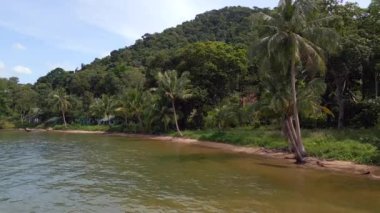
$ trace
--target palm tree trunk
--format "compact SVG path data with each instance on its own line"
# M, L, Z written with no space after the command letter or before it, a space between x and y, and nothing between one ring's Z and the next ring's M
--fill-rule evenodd
M297 104L297 100L296 81L296 71L295 62L293 58L291 61L291 71L290 69L291 75L291 83L292 89L293 109L293 113L295 124L294 129L295 127L296 135L296 141L297 147L301 152L302 156L306 156L306 151L302 142L301 132L300 125L298 110Z
M295 147L294 149L293 140L292 142L290 132L287 125L287 118L286 116L282 122L282 132L284 136L285 136L288 141L288 146L289 152L295 152Z
M292 119L291 117L287 117L285 123L286 121L286 124L288 139L291 143L291 145L293 149L295 155L296 161L297 164L301 164L305 162L300 148L297 144L297 136L296 132L292 123Z
M65 117L65 113L63 109L62 111L62 115L65 128L66 126L67 128L66 118Z
M177 131L182 138L183 135L181 131L180 131L178 123L176 110L174 100L173 98L171 102L172 102L173 113L176 127Z

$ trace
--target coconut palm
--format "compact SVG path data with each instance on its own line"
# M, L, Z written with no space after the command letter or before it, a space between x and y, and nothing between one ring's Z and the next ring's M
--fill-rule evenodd
M53 97L55 101L55 107L56 107L61 111L62 117L64 124L65 127L67 127L66 117L66 113L71 104L70 105L69 98L69 94L68 96L63 88L60 88L53 93Z
M106 119L109 125L111 125L111 117L113 116L117 106L117 103L113 96L111 97L107 95L102 95L101 98L95 99L95 102L90 106L90 110L94 115L101 116Z
M322 49L322 44L326 45L330 48L336 46L336 34L334 30L329 28L323 27L322 24L328 21L330 17L318 18L317 10L316 1L304 0L280 0L279 5L275 10L273 15L258 13L254 15L254 22L258 26L262 26L264 30L262 30L263 38L256 44L253 52L261 59L261 69L266 71L271 70L276 70L275 75L288 76L286 83L290 81L290 89L288 91L291 96L290 100L279 97L277 101L281 102L285 100L289 106L285 121L287 129L287 135L289 139L294 145L294 149L298 163L302 163L306 152L302 142L298 110L297 89L297 76L302 72L306 72L313 76L318 71L325 71L324 55ZM266 72L271 76L274 72Z
M136 118L141 129L142 127L142 114L144 109L143 91L137 88L128 88L121 97L120 100L120 107L116 109L116 111L123 114L127 126L128 122L127 119L130 118Z
M172 107L174 120L178 134L183 137L182 131L181 133L178 123L178 118L175 105L175 101L178 99L187 99L191 97L192 96L192 92L190 88L190 84L191 82L189 78L189 72L183 72L181 76L179 78L177 73L175 70L171 70L163 73L161 72L158 73L157 78L160 89L162 89L167 97L170 99Z

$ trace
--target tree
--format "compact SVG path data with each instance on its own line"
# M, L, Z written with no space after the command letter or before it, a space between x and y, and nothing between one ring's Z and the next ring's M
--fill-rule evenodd
M366 32L366 37L369 38L371 44L370 45L372 50L371 63L372 76L374 76L375 92L375 98L376 98L380 95L379 92L380 67L380 40L379 36L380 32L380 0L372 0L371 3L368 8L369 16L366 16L362 26Z
M261 13L257 13L254 17L254 22L259 26L263 26L265 30L262 31L263 37L255 47L255 54L261 53L262 61L261 69L270 70L275 70L289 77L290 85L291 102L289 104L291 107L291 111L285 115L284 119L288 140L292 142L293 148L295 152L297 163L303 163L306 152L304 147L302 141L298 109L297 90L297 74L308 72L312 75L316 70L325 71L324 57L322 48L317 45L324 43L330 45L336 36L335 31L329 28L322 27L322 23L329 19L326 17L319 18L316 10L316 6L312 1L300 0L293 1L291 0L281 0L278 7L274 11L273 15Z
M346 116L347 107L349 103L356 103L365 97L368 89L372 84L372 79L368 79L368 69L371 53L371 48L370 39L365 38L366 32L360 29L368 23L369 17L363 9L359 7L357 3L353 3L347 2L343 5L341 1L335 0L322 0L325 4L321 6L325 15L333 14L337 18L329 24L335 28L340 37L339 41L338 50L335 54L330 54L328 59L326 76L327 90L324 96L324 102L328 105L332 107L338 116L336 116L337 127L340 129L344 127L348 116ZM369 75L372 77L372 73Z
M178 123L177 112L176 113L175 101L178 99L187 99L191 97L192 96L192 92L190 88L190 84L191 82L189 79L189 73L187 72L183 72L181 76L179 77L178 78L177 71L173 70L162 73L163 72L158 72L157 78L160 89L162 89L167 97L170 99L173 111L173 116L177 131L178 132L180 136L184 136L180 130Z
M15 111L19 114L20 120L22 126L24 125L24 121L28 119L30 120L38 111L36 99L37 99L37 93L33 90L32 90L30 86L26 85L24 86L19 86L15 92L14 96L13 97L15 100L15 108L14 106Z
M338 108L338 123L337 127L340 129L344 127L345 112L346 104L350 101L357 102L362 96L360 93L362 85L363 70L364 64L368 62L370 55L370 49L365 39L357 35L354 34L342 37L340 44L340 49L339 54L329 57L327 76L326 74L326 80L329 84L330 96L335 97Z
M111 125L111 118L114 114L115 111L117 107L117 102L114 97L103 94L100 98L95 99L94 103L90 106L90 111L92 111L94 115L99 116L106 119L109 125Z
M247 56L248 54L246 48L241 48L221 42L199 42L197 43L191 44L180 50L177 55L173 59L174 69L181 73L185 71L189 71L189 79L191 80L194 91L194 96L201 99L204 104L213 106L217 104L226 97L243 89L242 81L248 73L248 63Z
M116 111L122 114L125 120L125 123L128 124L128 117L137 119L137 123L141 129L143 125L142 115L144 108L144 93L142 89L134 88L128 88L120 98L120 102L121 106L120 107L116 109Z
M66 113L71 104L70 105L69 98L69 94L68 96L63 88L60 88L53 93L53 97L55 101L55 106L61 111L62 117L64 124L65 127L67 127L66 117Z

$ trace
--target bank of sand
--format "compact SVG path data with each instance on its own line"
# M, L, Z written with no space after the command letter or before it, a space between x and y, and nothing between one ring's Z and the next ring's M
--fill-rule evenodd
M76 134L98 134L120 136L138 138L144 138L153 140L170 142L193 145L205 147L218 149L230 152L249 154L273 158L281 159L290 164L294 164L293 154L276 150L266 149L267 148L250 147L240 146L217 142L205 141L201 141L194 139L166 136L162 136L142 134L116 133L110 133L102 131L94 131L72 130L50 130L32 129L29 131L48 131L65 133ZM345 173L366 176L372 179L380 180L380 166L363 165L348 161L328 160L323 160L313 157L306 157L306 163L301 165L296 165L301 168L309 168L332 171Z

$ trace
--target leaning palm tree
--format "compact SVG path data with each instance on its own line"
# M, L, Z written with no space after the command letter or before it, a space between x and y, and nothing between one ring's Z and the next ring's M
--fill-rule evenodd
M59 89L53 93L53 97L55 101L55 106L61 111L62 117L64 124L65 127L67 127L66 117L66 113L71 104L70 105L69 98L69 94L68 96L63 88L61 88Z
M300 72L299 71L315 74L314 70L323 72L325 68L324 54L321 46L332 47L336 46L336 34L334 30L323 26L332 17L326 17L318 18L316 1L304 0L280 0L279 5L271 15L260 13L254 15L254 22L258 27L262 26L264 30L262 31L263 37L256 45L253 52L261 59L261 69L266 70L275 69L281 74L285 74L290 81L290 89L291 99L288 104L292 108L287 114L286 122L288 131L287 137L293 142L297 161L299 163L305 162L303 158L306 154L302 141L299 118L297 95L297 76Z
M189 72L183 72L181 76L179 78L176 71L175 70L171 70L163 73L161 72L158 73L157 78L160 89L164 91L166 96L170 99L172 107L173 112L174 120L178 134L183 137L182 131L181 133L178 123L178 118L175 105L175 101L178 99L186 99L191 97L192 96L192 92L190 88L191 80L190 82L189 76Z

